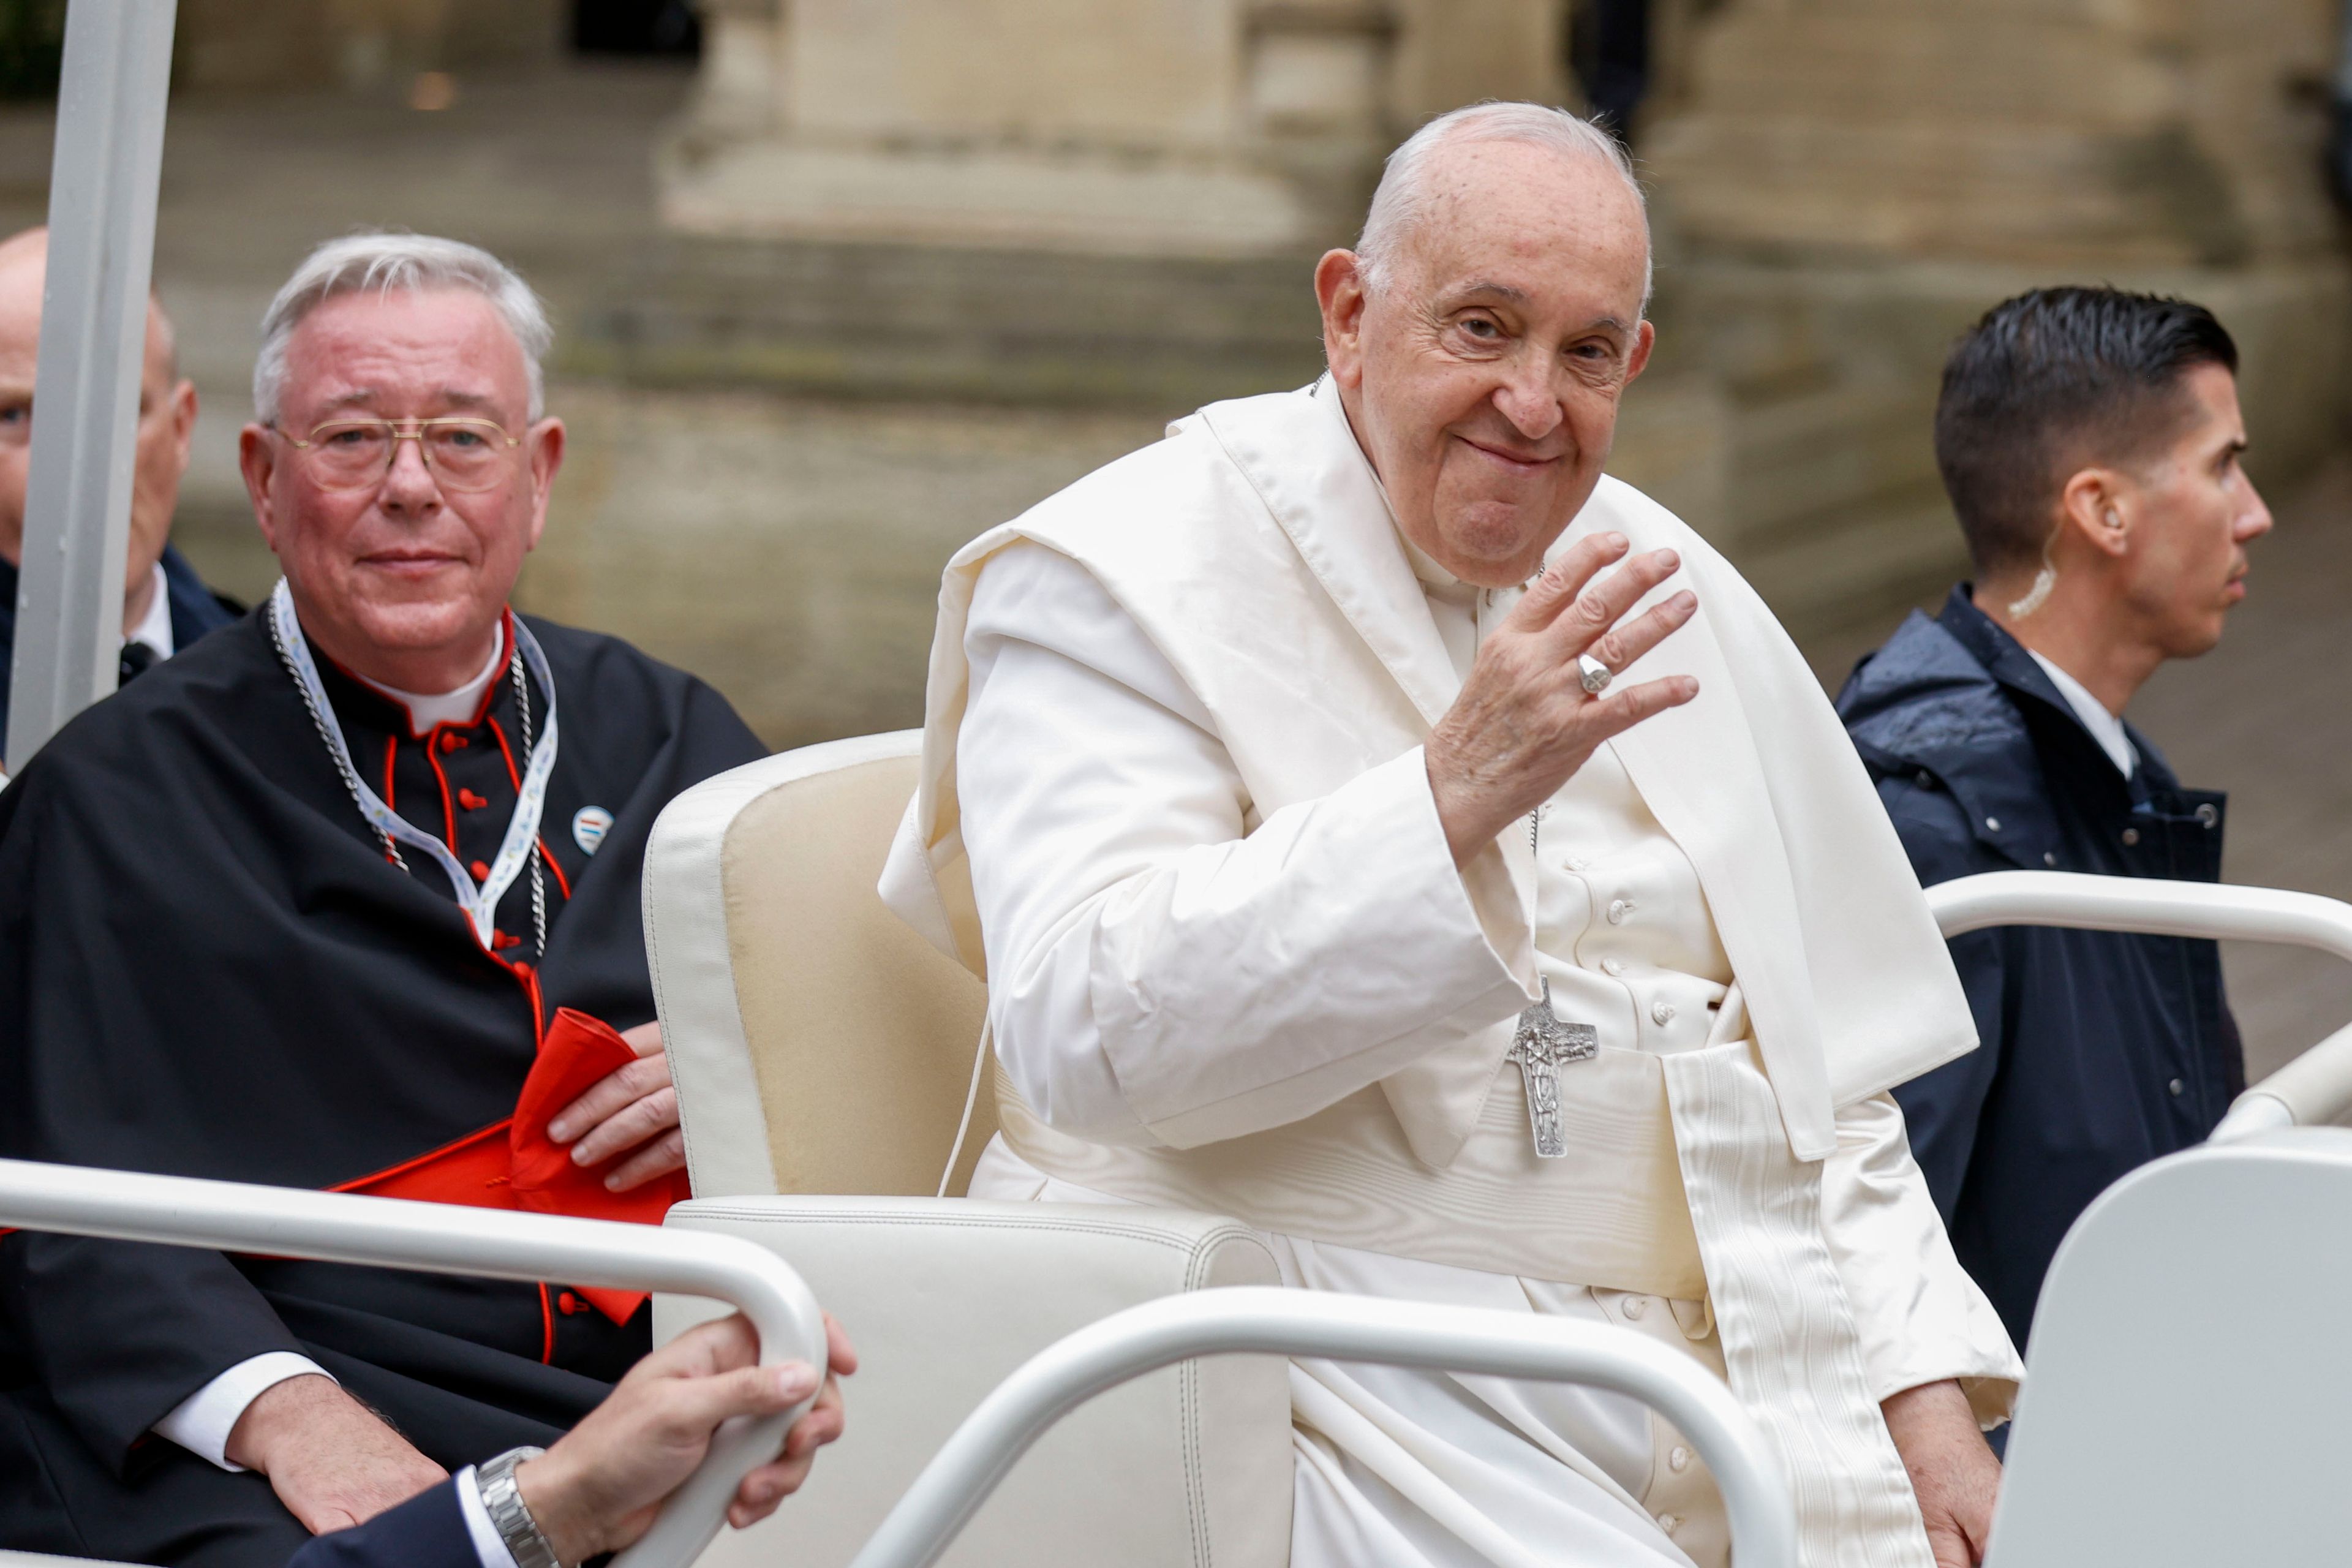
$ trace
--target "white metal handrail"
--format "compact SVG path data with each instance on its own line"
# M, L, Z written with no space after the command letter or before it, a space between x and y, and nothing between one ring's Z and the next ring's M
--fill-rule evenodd
M704 1232L0 1159L0 1226L361 1264L422 1268L486 1278L667 1291L722 1300L742 1311L758 1331L762 1363L801 1360L824 1369L827 1347L821 1313L804 1282L775 1255L746 1239ZM614 1560L617 1568L687 1568L716 1534L741 1476L773 1455L806 1403L777 1416L729 1424L697 1472L673 1497L646 1535Z
M2352 962L2352 905L2318 895L2263 888L2054 872L2003 871L1958 879L1926 889L1928 902L1946 938L2000 925L2035 925L2305 946ZM2352 1110L2352 1026L2333 1034L2239 1097L2211 1135L2213 1142L2230 1142L2278 1127L2331 1122Z
M929 1568L1022 1454L1055 1422L1087 1399L1130 1379L1187 1359L1220 1353L1265 1353L1404 1365L1525 1379L1577 1382L1628 1394L1664 1415L1706 1460L1725 1500L1739 1568L1796 1568L1796 1524L1791 1495L1755 1427L1723 1384L1689 1359L1622 1329L1569 1320L1262 1287L1208 1289L1151 1301L1093 1323L1039 1352L998 1386L948 1439L851 1563L851 1568Z
M1149 1303L1091 1324L1041 1352L993 1391L948 1440L857 1556L852 1568L929 1568L1010 1468L1048 1426L1097 1394L1175 1362L1218 1353L1266 1353L1430 1367L1473 1373L1583 1383L1638 1398L1668 1418L1707 1463L1724 1497L1741 1568L1796 1568L1795 1518L1789 1492L1759 1435L1723 1385L1691 1361L1620 1328L1578 1321L1265 1288L1205 1290ZM743 1310L760 1331L763 1362L798 1358L824 1365L823 1317L800 1278L766 1248L722 1235L0 1159L0 1226L510 1279L663 1290L723 1300ZM714 1536L740 1477L774 1449L799 1409L758 1424L734 1423L644 1539L616 1559L616 1568L685 1568Z

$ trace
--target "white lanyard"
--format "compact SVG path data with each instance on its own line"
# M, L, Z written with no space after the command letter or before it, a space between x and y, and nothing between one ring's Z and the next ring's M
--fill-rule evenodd
M281 577L271 596L270 610L277 637L323 738L362 815L375 830L432 858L448 877L457 903L465 910L482 946L491 947L499 901L530 858L558 747L556 690L541 648L519 617L510 617L518 654L546 696L545 721L521 777L516 808L488 876L478 885L445 842L421 830L392 810L366 784L356 770L297 618L289 586Z

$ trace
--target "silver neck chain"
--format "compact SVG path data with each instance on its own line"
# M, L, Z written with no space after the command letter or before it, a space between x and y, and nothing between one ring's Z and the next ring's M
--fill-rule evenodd
M370 821L363 803L363 786L344 754L330 739L329 720L285 643L273 616L266 616L276 653L291 679L321 742L363 821ZM536 838L529 848L536 962L545 961L547 921L542 857ZM528 758L535 747L532 708L520 648L509 655L509 672L516 693L522 752ZM411 870L390 833L370 822L388 859L405 873Z

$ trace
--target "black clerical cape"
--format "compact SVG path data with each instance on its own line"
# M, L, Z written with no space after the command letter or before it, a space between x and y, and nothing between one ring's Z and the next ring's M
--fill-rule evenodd
M564 1006L623 1029L656 1016L640 928L640 874L647 833L664 804L698 781L762 754L758 742L718 693L616 640L532 620L560 698L560 749L542 816L548 951L537 953L528 870L504 892L491 944L478 942L439 868L412 851L400 870L359 813L271 643L264 611L212 636L76 719L0 795L0 1153L14 1157L320 1189L350 1185L511 1117L544 1030ZM170 1552L165 1537L97 1529L93 1512L136 1512L142 1469L188 1459L149 1428L221 1371L270 1350L306 1352L451 1468L554 1436L596 1403L647 1343L644 1313L617 1326L558 1280L538 1287L21 1233L0 1239L0 1473L46 1476L36 1498L0 1485L0 1544ZM390 805L484 873L508 827L526 760L511 680L496 679L473 721L413 734L404 711L312 650L356 768ZM50 1539L58 1517L75 1521L76 1543Z

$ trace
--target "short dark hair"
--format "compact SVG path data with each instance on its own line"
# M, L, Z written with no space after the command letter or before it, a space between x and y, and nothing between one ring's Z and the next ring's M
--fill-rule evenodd
M2238 349L2211 312L2189 301L2104 288L2063 287L2032 290L1994 306L1954 347L1944 368L1934 430L1937 466L1979 573L1987 574L2040 560L2052 508L2064 481L2087 462L2128 462L2173 435L2186 411L2180 382L2189 370L2209 363L2237 371Z

